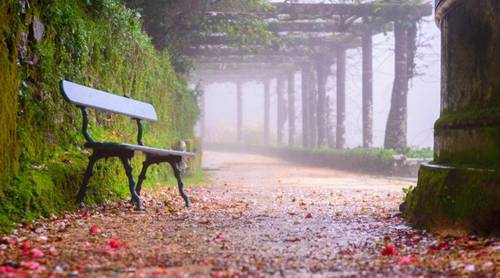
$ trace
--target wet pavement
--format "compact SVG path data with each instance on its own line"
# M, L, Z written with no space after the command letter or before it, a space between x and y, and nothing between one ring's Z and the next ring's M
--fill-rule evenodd
M410 180L372 176L327 169L311 168L296 165L271 157L214 152L206 152L204 156L205 166L211 180L208 185L188 187L188 192L192 199L193 209L185 209L174 187L154 192L146 192L144 199L146 212L137 212L126 202L107 205L87 212L80 212L40 222L18 230L12 236L4 237L0 259L3 264L0 273L22 275L74 275L93 276L234 277L344 277L365 276L369 277L448 276L458 275L495 277L500 269L500 244L499 240L469 236L461 238L439 237L407 226L397 213L398 207L404 196L401 188L416 184Z

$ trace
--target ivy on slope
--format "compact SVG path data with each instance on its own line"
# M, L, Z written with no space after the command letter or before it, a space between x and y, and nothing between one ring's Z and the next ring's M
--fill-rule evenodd
M169 53L156 51L149 38L142 30L140 18L117 0L39 0L30 2L30 6L23 7L23 1L7 1L11 8L0 10L0 60L3 70L5 62L16 78L10 83L0 83L2 98L1 120L10 119L11 123L0 126L0 135L14 127L14 138L10 141L1 136L2 154L6 150L10 152L8 157L0 157L2 165L15 165L0 186L0 227L4 230L15 221L51 214L74 208L73 200L86 166L88 151L80 149L84 142L80 133L81 117L77 109L63 100L60 94L58 84L61 79L68 79L97 88L152 103L158 112L159 122L145 124L145 143L156 146L169 147L178 140L192 137L194 125L199 114L195 96L191 94L185 81L178 77L171 65ZM88 202L98 203L127 195L126 179L121 165L116 160L98 162L90 186ZM135 142L136 134L136 124L128 118L106 113L91 111L91 130L96 140ZM169 168L153 168L148 177L150 181L168 178ZM43 38L37 40L32 26L43 23ZM4 34L15 34L15 45L6 45ZM18 59L5 57L6 53L16 52ZM136 170L140 167L141 157L134 160ZM4 104L4 95L9 99L15 99L13 103ZM8 30L15 25L17 30Z

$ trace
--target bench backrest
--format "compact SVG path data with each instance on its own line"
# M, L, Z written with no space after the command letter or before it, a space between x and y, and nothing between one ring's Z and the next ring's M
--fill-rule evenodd
M155 109L151 104L124 97L98 90L71 82L63 79L60 84L61 92L66 100L80 107L88 107L124 115L129 116L135 119L154 121L157 121L157 115Z

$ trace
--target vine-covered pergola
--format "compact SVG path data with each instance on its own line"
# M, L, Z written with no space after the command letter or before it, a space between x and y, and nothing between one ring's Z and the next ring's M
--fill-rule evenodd
M362 95L363 147L371 147L373 135L373 75L372 36L382 32L394 32L395 40L395 73L390 112L387 123L385 147L398 149L406 147L408 82L414 73L414 59L416 51L417 23L421 18L432 14L431 4L409 3L374 2L367 4L331 4L273 3L271 9L250 11L243 13L232 11L210 11L211 16L240 18L246 16L259 17L269 22L269 29L279 38L280 44L271 46L257 43L240 47L231 46L231 40L225 33L193 39L191 48L185 52L194 59L196 67L194 75L196 80L202 80L202 84L217 82L236 82L237 127L238 141L242 141L242 84L251 81L263 82L264 86L264 143L270 143L270 79L276 79L277 111L277 144L284 144L284 127L288 120L288 144L293 145L296 141L296 111L295 72L301 72L302 143L304 147L321 147L327 145L338 148L345 148L346 54L346 50L361 47L362 51ZM326 83L334 64L336 83L336 118L335 125L329 121L330 105ZM205 118L203 114L200 122L202 138L204 136ZM204 114L204 96L202 96L201 109Z

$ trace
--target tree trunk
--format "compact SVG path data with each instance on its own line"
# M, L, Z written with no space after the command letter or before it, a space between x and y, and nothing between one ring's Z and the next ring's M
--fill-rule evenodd
M397 21L395 25L395 79L392 93L391 106L387 122L384 146L385 148L390 149L403 150L407 145L407 105L408 83L409 79L408 70L407 43L407 33L404 23Z

